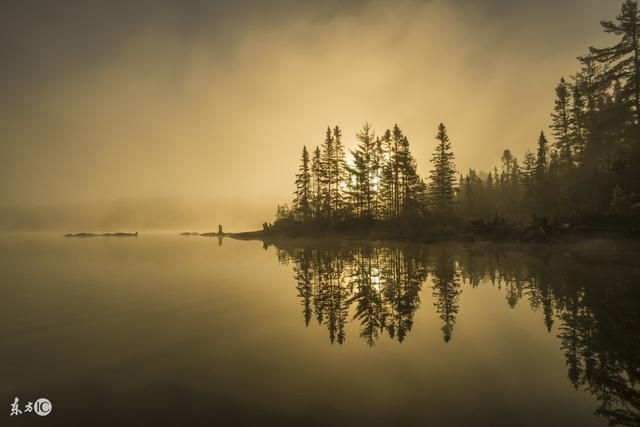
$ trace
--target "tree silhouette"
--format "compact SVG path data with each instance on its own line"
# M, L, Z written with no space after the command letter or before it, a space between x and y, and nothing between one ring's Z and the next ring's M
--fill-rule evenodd
M351 152L354 160L354 165L347 168L352 177L351 184L351 199L355 215L359 217L373 218L374 210L374 204L376 197L376 191L373 178L373 162L376 148L375 139L375 134L367 122L361 131L356 135L359 142L357 149Z
M305 145L302 152L301 161L299 172L296 176L296 190L294 202L294 207L297 217L302 220L305 221L309 220L311 216L311 203L310 201L312 192L311 185L311 176L309 166L309 154Z
M617 42L610 47L589 49L589 54L579 58L579 70L567 79L561 77L553 92L555 96L550 125L553 138L551 145L542 131L539 135L536 148L525 151L521 165L509 148L503 149L499 165L485 171L474 169L458 177L454 164L454 154L444 124L439 126L426 186L418 173L418 161L411 151L408 137L397 124L377 138L371 125L366 123L356 135L357 147L346 154L342 131L339 126L327 127L323 143L313 151L309 165L309 185L305 201L306 173L296 174L296 196L289 211L277 211L277 220L270 232L290 232L295 235L345 231L350 232L379 230L383 234L411 236L426 235L434 223L455 224L449 217L478 221L489 216L515 224L541 217L556 223L600 224L638 227L640 223L640 43L640 10L636 0L626 0L615 21L602 21L602 30L617 37Z
M323 204L322 200L323 196L323 172L321 154L319 147L316 147L314 151L311 169L312 180L312 198L311 202L312 206L312 211L315 219L321 218Z
M437 143L431 161L433 165L433 169L431 170L428 191L430 201L433 208L442 213L451 213L454 196L454 186L456 171L453 163L454 155L451 149L451 145L444 124L440 123L436 137Z

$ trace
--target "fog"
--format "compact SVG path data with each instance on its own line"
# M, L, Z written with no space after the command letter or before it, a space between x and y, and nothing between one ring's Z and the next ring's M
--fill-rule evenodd
M288 1L227 3L205 2L141 2L132 7L126 3L53 2L49 5L30 3L3 6L0 51L7 65L0 73L0 206L0 228L87 230L91 228L216 228L218 223L239 229L254 229L273 217L276 203L289 201L302 144L311 149L322 142L326 125L341 125L348 148L354 146L355 132L367 121L379 132L397 123L408 135L422 175L426 176L438 122L446 123L455 151L458 170L493 168L504 148L510 148L519 159L533 145L540 130L547 130L556 82L578 70L576 56L586 53L588 46L608 43L597 22L615 17L621 2L571 0L559 5L551 1L402 1L328 2L318 5Z

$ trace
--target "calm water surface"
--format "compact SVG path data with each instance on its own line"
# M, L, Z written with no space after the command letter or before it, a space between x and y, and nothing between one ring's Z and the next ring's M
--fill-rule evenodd
M592 247L417 245L299 243L265 247L262 243L179 236L153 232L134 238L67 239L51 235L0 235L0 395L4 405L0 425L235 425L358 426L362 425L449 426L605 426L610 421L629 426L640 426L640 252L626 244L600 243ZM18 396L21 404L46 396L55 407L46 419L28 413L10 418L10 404Z

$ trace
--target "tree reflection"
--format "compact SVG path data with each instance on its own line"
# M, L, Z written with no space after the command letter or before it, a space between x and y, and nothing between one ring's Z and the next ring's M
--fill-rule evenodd
M433 293L434 303L437 312L443 322L442 330L444 342L448 342L451 340L456 318L459 308L459 298L461 291L458 276L457 266L453 258L444 252L437 256L433 265Z
M559 340L559 346L565 358L568 378L575 388L586 388L601 402L595 413L606 417L612 425L640 426L640 288L640 271L637 267L637 257L634 251L620 255L562 252L549 247L534 254L492 246L480 249L476 247L411 245L405 246L380 246L369 244L362 246L337 246L294 248L281 247L277 249L279 260L292 263L304 321L307 326L313 318L327 329L330 342L345 343L345 325L351 320L359 324L359 336L371 347L384 335L402 343L412 329L415 314L421 303L421 292L426 283L430 283L432 304L441 321L442 336L446 343L452 339L459 309L462 286L476 287L488 283L504 293L507 306L512 308L522 301L527 301L530 309L540 315L541 324L550 332L554 331Z
M282 262L293 261L298 294L302 302L304 320L307 325L313 316L328 329L330 341L342 344L345 338L344 326L349 316L360 324L360 336L372 347L383 332L402 343L413 324L413 317L420 304L419 293L427 276L426 254L419 250L365 246L350 248L317 248L278 250L278 256Z

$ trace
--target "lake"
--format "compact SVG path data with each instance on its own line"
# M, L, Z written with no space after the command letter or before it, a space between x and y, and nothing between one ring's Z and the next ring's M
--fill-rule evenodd
M640 252L637 244L608 242L572 245L537 245L345 243L292 241L269 246L257 241L178 236L171 233L143 233L137 238L67 238L46 234L0 235L0 395L5 403L2 425L170 425L389 426L607 426L609 421L629 426L640 426ZM44 396L54 408L45 420L30 412L10 417L11 404L17 396L20 406Z

